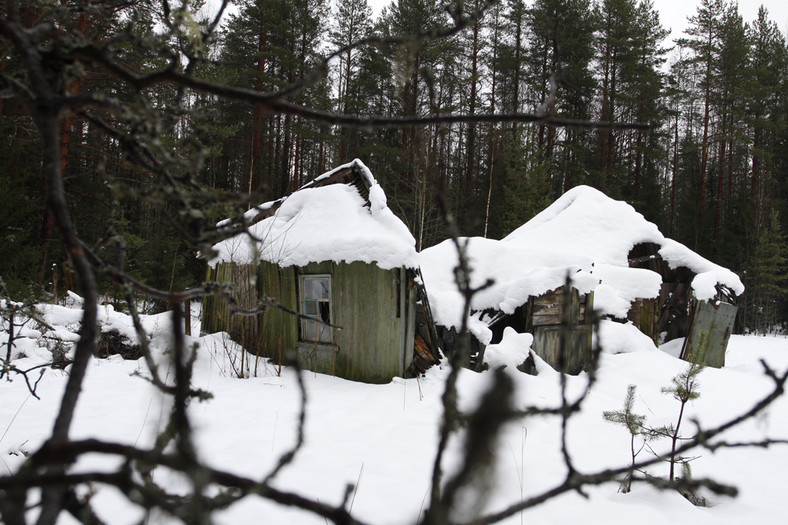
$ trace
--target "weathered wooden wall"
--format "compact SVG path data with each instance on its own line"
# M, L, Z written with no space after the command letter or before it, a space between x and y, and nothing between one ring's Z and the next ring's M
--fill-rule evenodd
M657 299L637 299L631 303L627 317L642 333L650 337L655 344L659 344L659 331L657 330L658 306Z
M577 374L588 367L591 358L593 326L592 324L593 294L580 294L574 287L566 291L565 286L536 297L529 298L526 312L526 329L532 332L534 336L532 347L535 353L556 369L571 374Z
M333 329L333 345L299 341L299 322L297 317L280 309L270 308L254 320L256 332L250 335L249 323L229 319L229 309L222 300L210 299L206 301L203 325L206 331L228 331L238 342L247 341L246 349L278 361L282 355L298 355L304 367L318 372L332 374L349 379L371 382L386 382L395 376L402 375L413 354L414 324L414 296L402 269L384 270L375 265L358 262L337 264L332 262L312 263L304 267L281 267L263 262L253 268L256 280L252 280L252 266L243 271L231 263L219 264L209 275L210 280L236 283L238 297L254 295L255 301L267 297L275 298L284 308L298 312L299 275L331 274L331 322L342 329ZM253 295L246 284L256 282Z
M733 326L738 308L718 298L712 301L699 301L693 297L690 283L663 283L659 297L655 299L641 299L634 302L627 316L640 331L652 338L656 344L685 337L680 358L707 366L720 367L724 366L726 348Z
M687 361L700 364L719 368L724 366L727 346L733 327L738 308L733 305L722 302L700 301L695 300L693 306L692 324L682 349L681 358Z
M207 296L203 303L202 328L203 332L212 333L222 331L229 333L232 339L240 343L246 348L254 347L257 343L257 335L259 331L257 317L241 317L232 315L230 305L222 298L215 296ZM258 295L255 283L255 268L249 265L239 265L235 263L220 263L214 268L208 268L207 281L220 283L233 284L233 290L232 295L240 308L252 308L258 304Z
M533 351L555 369L570 374L575 375L587 369L591 362L592 338L593 329L592 325L559 325L555 326L539 326L534 331L534 339L532 346Z
M567 294L564 286L535 297L530 297L526 303L518 307L512 315L499 316L499 320L491 326L493 335L491 343L500 343L505 328L510 327L521 333L527 332L534 335L532 350L554 368L572 374L576 374L585 369L591 358L593 326L593 292L589 294L581 294L572 287Z

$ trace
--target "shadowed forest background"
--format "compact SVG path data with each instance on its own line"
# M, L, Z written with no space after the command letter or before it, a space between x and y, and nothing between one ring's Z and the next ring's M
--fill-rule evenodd
M267 92L294 85L286 100L309 111L271 111L271 107L163 83L145 86L145 98L110 73L74 61L59 80L74 97L109 92L126 107L121 134L110 117L91 110L63 114L60 143L67 199L79 236L89 244L123 252L124 270L149 285L171 291L200 285L206 272L189 242L218 220L290 192L320 173L358 156L368 165L389 196L389 207L405 221L422 249L448 237L437 203L444 196L462 234L499 238L523 223L572 186L587 184L628 202L669 236L742 275L748 290L742 299L737 329L767 331L785 322L787 315L788 125L788 47L784 36L763 8L756 20L742 20L735 2L703 0L682 39L672 43L648 0L502 0L484 13L481 20L448 38L415 40L404 46L387 44L387 37L451 26L453 9L431 0L396 0L375 18L366 0L239 0L215 39L204 39L199 29L210 22L190 14L202 2L191 0L165 14L133 0L108 0L82 10L79 2L30 2L19 8L28 28L49 19L88 42L111 45L117 33L133 31L143 43L124 55L125 35L113 50L127 68L141 74L161 68L171 56L180 56L186 74L217 84ZM0 274L12 299L61 293L75 285L47 203L41 144L33 119L9 90L24 68L8 40L0 36L0 72L4 79L0 110ZM518 122L518 115L544 113L566 119L648 125L648 129L566 127ZM406 127L342 127L342 115L429 118L429 123ZM188 195L160 183L159 170L203 189ZM498 114L491 121L461 122L440 116ZM122 292L107 280L99 285L111 297ZM330 53L327 77L313 75ZM194 171L180 172L184 158L195 159ZM126 238L122 249L107 240L114 235ZM482 0L469 0L465 9L483 8ZM228 197L238 193L249 196L242 203ZM201 206L226 198L227 206ZM177 30L159 31L176 19ZM367 37L371 45L349 45ZM152 128L150 114L161 115Z

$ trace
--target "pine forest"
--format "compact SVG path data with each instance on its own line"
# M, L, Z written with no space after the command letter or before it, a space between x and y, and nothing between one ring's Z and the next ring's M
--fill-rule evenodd
M671 39L651 0L466 0L462 2L395 0L375 15L367 0L233 0L219 23L214 17L220 1L40 0L20 3L16 15L29 28L50 19L66 39L44 34L35 37L47 53L43 68L70 98L59 113L57 136L68 208L80 238L145 285L169 291L199 286L207 273L196 251L218 221L289 193L328 169L359 157L384 187L390 208L407 224L421 250L449 237L445 215L455 217L459 234L500 239L573 187L584 183L630 204L672 238L742 276L747 289L739 304L738 331L776 330L788 319L788 44L780 27L763 7L755 20L744 20L735 0L701 0L681 38ZM46 199L45 149L25 97L30 56L18 51L20 39L5 24L0 29L0 275L8 295L16 300L60 294L75 287L72 264L58 233L57 207ZM110 300L126 292L104 274L98 288Z

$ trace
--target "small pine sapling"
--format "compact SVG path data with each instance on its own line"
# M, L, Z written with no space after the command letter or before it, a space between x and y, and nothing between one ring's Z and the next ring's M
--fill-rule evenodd
M644 430L645 416L634 414L633 409L636 389L636 385L629 385L626 396L623 410L609 411L603 411L603 418L607 421L625 426L630 434L630 451L631 455L630 468L625 478L621 483L619 491L623 493L628 493L631 489L631 484L634 474L636 457L641 452L645 445L647 433ZM636 452L635 445L637 436L642 436L642 442L639 449Z
M662 388L660 392L672 395L680 404L679 413L675 424L652 430L653 434L671 438L671 449L669 457L669 480L672 484L675 480L675 469L676 463L686 464L690 459L676 456L676 451L679 441L685 439L679 433L687 402L700 398L698 376L703 369L702 365L693 363L682 372L673 378L671 386Z

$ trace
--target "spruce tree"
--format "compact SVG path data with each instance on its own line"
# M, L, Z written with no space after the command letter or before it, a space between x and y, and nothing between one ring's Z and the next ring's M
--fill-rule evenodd
M745 277L746 290L744 304L744 319L745 327L760 333L766 333L776 328L781 319L785 319L785 300L788 295L788 242L781 226L777 211L772 211L769 216L769 221L757 240L753 254L748 262Z
M752 166L749 184L751 202L754 215L756 237L758 237L761 226L769 223L770 219L769 214L761 211L766 209L773 194L771 182L777 167L776 160L785 148L782 139L787 126L785 117L786 99L785 86L788 73L788 49L785 38L775 23L768 19L768 12L761 6L757 18L750 27L748 36L750 41L749 64L746 76L743 80L743 93L746 97L746 122L748 126L752 146L750 162ZM777 192L784 191L778 184L774 188Z

